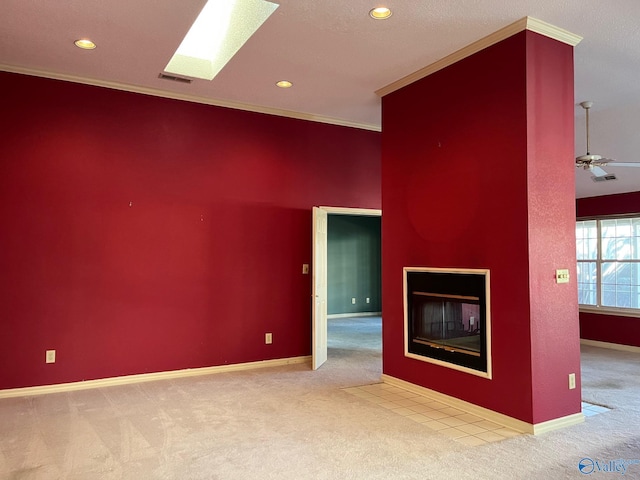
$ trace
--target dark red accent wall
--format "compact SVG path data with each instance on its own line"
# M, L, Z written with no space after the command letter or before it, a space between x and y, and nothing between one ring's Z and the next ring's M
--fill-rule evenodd
M2 141L0 145L0 208L2 223L0 242L0 389L94 379L114 376L310 355L310 275L301 275L302 264L311 262L311 207L316 204L380 209L380 133L202 105L2 72ZM57 349L57 363L46 365L45 349ZM273 332L273 345L264 345L264 333Z
M555 268L571 268L575 263L575 231L573 152L573 48L531 32L522 32L383 98L382 179L383 221L383 373L435 390L530 423L537 423L580 412L580 390L567 390L568 373L579 373L579 351L577 297L574 286L554 284ZM492 380L404 357L402 268L408 266L455 268L490 268L493 368Z
M576 199L576 216L580 218L613 215L636 214L640 214L640 192L634 192Z
M583 312L580 312L580 336L584 339L593 340L640 347L640 319L633 317L629 317ZM578 199L576 203L577 218L612 215L631 214L640 214L640 191L622 194L583 198Z

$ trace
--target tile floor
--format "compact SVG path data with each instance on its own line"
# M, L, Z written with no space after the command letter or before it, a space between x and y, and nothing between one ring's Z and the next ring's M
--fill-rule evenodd
M524 434L509 428L435 400L388 384L380 383L362 386L346 388L344 391L365 400L412 420L468 446L474 446L502 440ZM609 410L603 407L582 402L584 416L590 416Z
M590 404L586 402L582 402L582 413L587 417L593 416L610 410L609 408L602 406L598 405Z

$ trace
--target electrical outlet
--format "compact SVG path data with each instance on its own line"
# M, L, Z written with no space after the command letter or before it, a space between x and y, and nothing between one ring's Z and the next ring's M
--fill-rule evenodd
M302 274L309 274L309 264L303 264L302 269Z
M46 360L45 358L46 363L55 363L56 355L56 351L54 350L46 350Z
M369 304L370 302L370 298L368 297L366 297L366 303Z
M576 387L576 382L575 373L571 373L568 377L568 385L569 389L575 389Z
M266 333L265 336L265 344L272 344L272 333Z
M356 303L356 299L355 297L351 299L351 302L354 306Z

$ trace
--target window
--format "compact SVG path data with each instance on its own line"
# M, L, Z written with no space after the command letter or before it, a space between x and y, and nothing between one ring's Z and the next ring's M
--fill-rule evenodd
M640 217L620 217L578 221L576 227L578 298L581 305L588 306L603 307L607 309L640 309Z

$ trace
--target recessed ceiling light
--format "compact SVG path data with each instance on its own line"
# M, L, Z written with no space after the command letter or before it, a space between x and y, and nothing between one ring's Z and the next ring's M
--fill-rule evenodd
M208 0L164 70L169 73L207 80L212 80L243 45L280 5L264 0Z
M281 88L289 88L293 86L293 85L289 80L288 82L287 80L277 81L276 85Z
M79 39L74 42L76 46L82 49L86 49L89 50L94 49L96 48L96 44L90 40L88 39Z
M392 14L391 10L389 8L383 7L378 7L369 11L369 14L372 18L377 19L385 19L389 18Z

